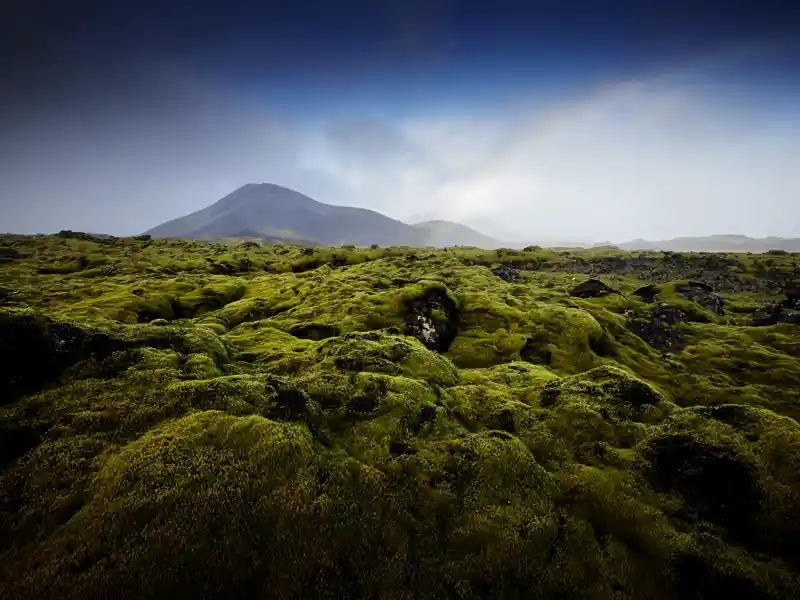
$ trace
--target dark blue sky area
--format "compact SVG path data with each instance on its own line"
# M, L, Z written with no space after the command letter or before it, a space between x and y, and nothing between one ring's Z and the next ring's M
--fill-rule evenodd
M529 2L436 0L245 2L116 2L12 0L1 9L0 46L6 102L31 105L57 104L76 93L102 102L118 89L123 97L148 88L148 72L160 66L179 67L242 90L261 92L279 107L301 113L325 103L381 104L452 103L453 99L470 93L475 101L517 87L562 87L600 82L690 63L697 57L749 44L774 43L779 49L750 73L735 71L726 75L743 80L752 75L772 84L797 77L799 59L789 50L797 39L800 5L797 1L727 2L603 2L589 1Z

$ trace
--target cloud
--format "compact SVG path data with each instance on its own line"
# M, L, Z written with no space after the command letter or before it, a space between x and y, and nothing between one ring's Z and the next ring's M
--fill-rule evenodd
M493 110L470 110L467 98L447 114L428 114L420 105L413 116L391 119L318 117L309 122L278 117L262 97L231 92L185 72L165 70L157 78L151 75L144 95L128 95L124 86L116 91L118 102L112 107L90 99L97 86L90 86L80 102L57 114L26 115L0 143L0 229L34 232L66 228L134 234L168 219L202 208L239 186L252 181L268 181L291 187L324 202L369 207L400 219L423 215L497 226L518 239L585 239L621 241L639 237L652 238L719 233L800 236L800 119L784 97L767 95L754 102L709 84L710 80L673 72L639 80L613 83L545 102L535 90Z
M800 189L800 123L780 121L768 102L760 107L739 106L702 87L679 85L681 78L658 78L606 86L582 97L565 98L549 107L537 106L449 119L420 117L382 126L384 145L371 146L368 152L341 143L347 128L338 128L328 154L321 154L314 168L351 184L350 202L365 206L377 206L398 217L424 214L476 222L490 218L522 237L576 237L621 241L637 237L659 238L682 235L740 232L756 235L799 235L800 211L797 200ZM364 126L352 130L352 140L359 139Z

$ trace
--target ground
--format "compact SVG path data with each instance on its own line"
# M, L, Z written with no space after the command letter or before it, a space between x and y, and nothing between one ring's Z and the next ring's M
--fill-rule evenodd
M483 251L471 248L317 248L238 241L214 242L101 237L65 231L56 236L4 236L0 245L0 598L557 598L561 599L800 598L800 340L797 254L734 255L540 249Z

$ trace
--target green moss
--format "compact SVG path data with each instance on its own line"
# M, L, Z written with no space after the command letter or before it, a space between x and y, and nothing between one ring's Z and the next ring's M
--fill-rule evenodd
M616 249L487 251L475 249L332 248L203 241L111 239L70 232L60 236L0 237L5 260L0 267L0 479L0 598L268 597L273 598L708 598L712 597L783 598L796 597L800 532L800 341L796 324L751 327L754 310L800 280L793 256L756 257L658 253L626 254ZM659 284L658 303L682 310L691 333L681 351L660 352L630 330L630 321L653 307L631 292L647 283ZM725 315L718 315L676 291L686 280L708 277L725 300ZM568 292L589 273L597 273L623 294L594 299L573 299ZM521 279L510 284L493 273L502 264L521 270ZM455 335L441 348L419 333L430 330Z

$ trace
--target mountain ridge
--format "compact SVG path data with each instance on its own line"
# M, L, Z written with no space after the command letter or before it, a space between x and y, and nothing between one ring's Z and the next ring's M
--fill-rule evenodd
M268 238L294 239L325 245L351 244L364 245L452 246L459 245L493 248L500 247L502 243L460 224L451 222L431 222L412 225L367 208L333 205L320 202L294 190L270 183L252 184L244 185L211 205L189 214L165 222L144 232L156 238L220 238L237 237L238 232L244 231Z

